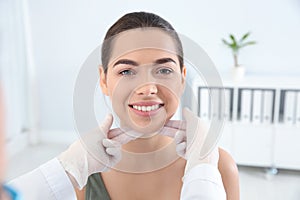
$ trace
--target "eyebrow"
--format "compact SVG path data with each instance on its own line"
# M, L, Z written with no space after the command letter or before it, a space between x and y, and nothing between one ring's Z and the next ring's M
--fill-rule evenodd
M170 62L172 62L176 64L177 64L176 61L175 61L171 58L162 58L157 60L153 63L158 64L162 64Z
M138 63L134 61L127 59L120 59L122 60L118 60L113 66L114 67L117 65L122 64L136 66L138 66Z
M118 60L113 66L114 67L117 65L122 64L136 66L140 65L138 63L132 60L126 59L120 59L122 60ZM158 59L153 63L156 64L162 64L170 62L174 62L173 63L177 64L176 61L175 61L171 58L160 58L162 59Z

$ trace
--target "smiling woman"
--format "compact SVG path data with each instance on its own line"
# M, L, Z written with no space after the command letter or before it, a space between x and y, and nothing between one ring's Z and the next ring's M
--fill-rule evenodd
M107 172L97 173L89 177L87 186L82 190L77 190L78 199L160 199L179 199L182 186L182 180L186 164L186 160L177 156L174 146L170 148L164 148L171 145L173 140L159 133L177 111L185 86L185 78L188 70L184 67L182 44L175 30L167 21L152 13L137 12L127 14L118 20L107 32L102 48L102 65L99 69L100 73L100 84L103 93L110 97L114 111L120 119L120 128L125 131L132 130L143 135L137 139L122 145L122 159L113 169ZM220 149L219 167L228 199L239 199L239 193L237 169L233 159L225 152ZM154 152L159 152L161 167L157 167L158 156L148 156ZM144 171L139 169L145 167L144 163L148 163L146 168L153 170ZM167 166L165 162L165 158L169 158Z

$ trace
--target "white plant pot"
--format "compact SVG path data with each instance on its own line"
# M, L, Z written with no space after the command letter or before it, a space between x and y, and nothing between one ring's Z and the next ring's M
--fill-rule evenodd
M245 67L243 66L239 66L237 67L233 67L232 72L232 77L234 81L239 81L243 80L243 79L245 75Z

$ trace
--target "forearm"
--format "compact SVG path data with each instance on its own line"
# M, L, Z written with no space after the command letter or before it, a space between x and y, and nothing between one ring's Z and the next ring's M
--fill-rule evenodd
M44 199L55 200L57 199L76 200L76 196L74 188L68 176L58 160L55 158L28 173L9 182L9 184L18 190L21 194L24 199L29 199L33 200Z

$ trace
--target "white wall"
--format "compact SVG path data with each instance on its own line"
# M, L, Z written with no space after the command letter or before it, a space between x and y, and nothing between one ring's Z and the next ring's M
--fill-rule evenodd
M300 77L300 63L299 59L300 45L300 0L266 0L262 1L256 0L233 0L223 1L219 0L203 1L187 1L155 0L147 1L133 0L111 1L87 0L49 0L47 1L29 0L29 13L32 27L33 53L38 74L39 92L40 125L43 130L57 130L70 131L74 129L72 110L72 97L74 85L80 66L95 47L100 44L108 27L124 14L133 11L151 11L170 21L177 31L191 38L204 48L222 73L229 71L233 63L229 49L223 46L221 42L221 37L227 37L229 32L240 35L250 30L252 33L251 38L257 41L258 45L243 49L240 56L240 62L246 65L248 75L254 74L271 75L295 75Z

